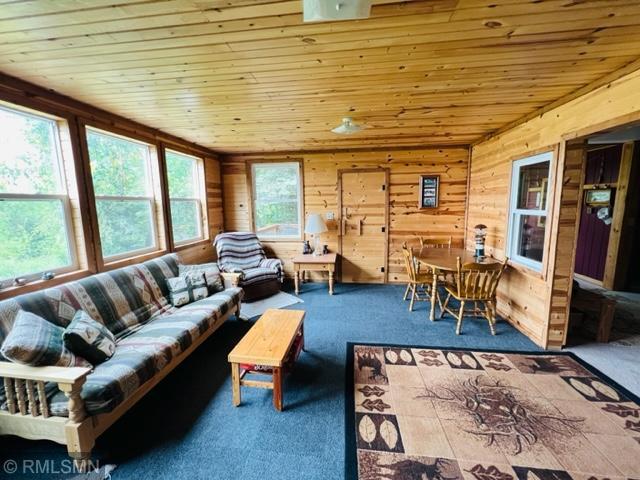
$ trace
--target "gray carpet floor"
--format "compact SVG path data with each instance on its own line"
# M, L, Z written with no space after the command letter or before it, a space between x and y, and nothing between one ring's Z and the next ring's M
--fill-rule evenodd
M305 284L301 295L305 302L288 308L306 310L305 329L307 348L284 384L285 412L274 412L270 392L258 389L245 389L241 407L233 408L231 401L231 381L226 356L253 323L230 320L99 439L94 452L99 462L119 465L112 475L115 480L122 479L317 480L339 480L343 478L344 458L344 395L346 342L363 342L448 347L480 348L535 351L539 348L504 321L497 324L497 336L492 336L485 321L471 319L465 320L463 335L455 336L453 318L428 322L428 303L418 303L414 312L408 312L408 302L401 301L404 287L399 285L337 285L335 296L328 296L326 284ZM40 458L61 461L67 458L65 447L51 442L22 440L15 437L0 437L0 457L18 459ZM618 358L602 355L603 362L592 356L589 347L576 352L626 386L633 382L632 376L616 377Z

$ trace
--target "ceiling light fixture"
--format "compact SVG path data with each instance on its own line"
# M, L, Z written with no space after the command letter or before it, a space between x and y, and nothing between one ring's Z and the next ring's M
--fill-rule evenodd
M303 0L303 10L304 22L336 21L343 20L352 20L369 18L371 7L371 0Z
M360 131L365 127L353 123L353 118L349 117L342 118L342 123L338 126L332 129L331 132L338 134L352 134Z

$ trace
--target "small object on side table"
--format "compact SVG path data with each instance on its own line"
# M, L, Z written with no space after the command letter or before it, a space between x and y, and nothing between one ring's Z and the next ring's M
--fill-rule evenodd
M302 254L308 254L312 253L312 250L310 244L308 240L304 240L303 243L303 247Z
M293 258L295 293L299 294L300 279L304 277L304 271L323 271L328 272L329 278L329 294L333 296L334 288L334 276L337 257L337 254L333 253L323 255L317 255L313 254L307 255L299 255Z
M475 256L479 262L481 260L485 257L485 249L486 225L482 224L479 224L474 227L475 231Z
M328 245L324 244L326 245L323 245L322 254L325 255L329 254L329 252Z

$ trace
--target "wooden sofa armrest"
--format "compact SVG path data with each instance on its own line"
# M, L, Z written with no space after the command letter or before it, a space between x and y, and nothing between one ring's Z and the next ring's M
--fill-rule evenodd
M19 379L60 383L76 383L77 381L86 377L91 370L84 367L70 367L48 366L37 367L18 364L4 361L0 361L0 377L7 377Z
M242 273L235 273L221 272L221 276L223 280L225 288L230 288L239 286L239 283L242 277Z
M10 414L17 414L26 415L29 410L32 416L41 415L45 417L49 417L49 409L45 389L45 382L53 382L58 384L58 388L63 392L68 399L69 419L73 422L81 422L86 416L83 400L80 395L81 389L91 369L83 367L65 367L51 366L35 367L0 361L0 377L4 377L4 384L8 410Z

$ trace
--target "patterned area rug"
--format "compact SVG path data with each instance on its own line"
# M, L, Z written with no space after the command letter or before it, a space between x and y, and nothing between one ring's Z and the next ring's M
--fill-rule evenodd
M364 480L571 480L640 479L640 403L639 399L570 353L477 351L384 345L348 344L346 399L346 478Z

